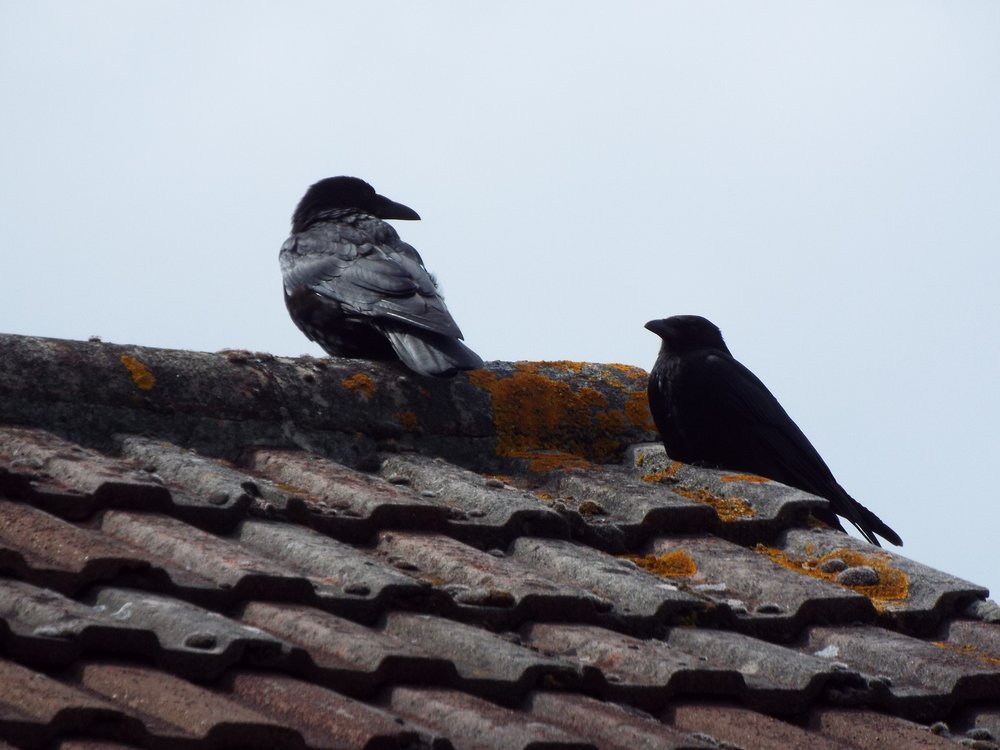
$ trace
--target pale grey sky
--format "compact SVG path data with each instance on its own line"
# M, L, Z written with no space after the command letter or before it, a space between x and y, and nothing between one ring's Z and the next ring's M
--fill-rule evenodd
M437 275L468 343L486 359L567 359L652 365L659 341L642 327L645 320L681 313L700 313L720 325L734 354L764 380L816 446L843 485L904 536L903 554L1000 591L996 549L1000 515L995 483L1000 415L1000 262L1000 3L851 0L767 2L413 2L0 0L0 258L0 331L202 350L238 347L283 354L320 353L289 321L282 302L277 257L293 207L310 182L335 174L359 175L424 218L395 224Z

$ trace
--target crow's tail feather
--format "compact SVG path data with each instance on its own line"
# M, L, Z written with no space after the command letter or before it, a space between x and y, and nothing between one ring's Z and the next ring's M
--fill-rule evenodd
M458 339L426 331L385 330L384 331L397 355L410 369L420 374L438 377L451 377L459 371L477 369L483 366L483 361L478 355Z
M903 546L902 540L898 534L886 524L875 514L850 496L838 485L841 493L840 502L831 502L833 509L840 515L852 523L870 543L876 546L881 546L875 535L880 536L894 545Z

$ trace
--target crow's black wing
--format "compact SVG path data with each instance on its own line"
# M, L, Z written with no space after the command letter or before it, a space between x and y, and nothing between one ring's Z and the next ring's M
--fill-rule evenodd
M748 369L736 360L723 354L700 353L692 356L683 369L685 399L676 405L694 451L704 455L704 461L728 468L752 472L824 496L835 481L830 470L806 437L763 383Z
M356 227L331 222L318 224L286 241L280 256L286 291L307 289L320 296L336 301L350 313L364 317L389 319L447 336L461 338L461 333L437 291L435 283L422 264L417 251L402 241L372 242L368 233L358 231Z
M850 521L873 544L878 545L875 532L897 545L903 544L898 535L872 512L852 498L837 482L829 468L806 437L760 380L738 361L724 354L701 354L684 368L688 397L676 406L686 411L682 421L698 442L693 450L705 456L702 460L726 468L751 472L828 499L834 512Z

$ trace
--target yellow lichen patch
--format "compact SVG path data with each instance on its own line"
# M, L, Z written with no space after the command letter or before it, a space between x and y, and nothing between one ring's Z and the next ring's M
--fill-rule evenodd
M418 428L419 423L417 415L411 411L403 411L396 414L397 419L400 425L408 432L416 432Z
M720 477L720 481L725 482L736 482L736 481L752 483L765 483L769 481L767 478L751 474L735 474L731 475L724 475Z
M645 391L641 390L636 390L631 393L626 400L624 407L626 417L633 426L639 429L655 433L657 430L648 406L648 397Z
M592 469L594 465L578 455L556 451L549 451L539 450L537 451L512 451L506 454L507 456L524 460L528 462L530 470L535 473L544 473L557 470Z
M607 515L607 511L598 503L592 500L586 500L580 504L577 510L581 515L589 517L603 515Z
M345 388L351 391L359 392L366 400L370 400L374 394L375 388L375 383L371 376L359 372L351 377L341 380L341 385Z
M128 370L135 385L142 390L150 390L155 386L156 380L154 376L148 368L137 359L128 355L123 355L119 358L122 363Z
M674 551L659 555L648 554L644 556L627 555L622 557L633 562L640 567L661 577L689 577L697 574L697 566L694 560L686 550L674 550Z
M732 522L738 519L755 516L755 511L747 502L739 498L731 497L727 498L716 495L702 488L694 488L676 487L673 491L677 494L702 503L712 506L715 510L720 520L724 522Z
M673 461L669 466L659 471L653 472L643 475L643 480L650 482L657 483L661 482L665 479L674 478L677 472L682 465L680 461Z
M633 365L628 365L617 363L609 363L606 367L618 371L628 379L644 382L648 380L648 373L641 368Z
M623 441L615 438L624 428L624 418L609 406L608 398L597 389L586 386L575 389L562 380L544 374L543 369L557 368L579 374L584 368L584 364L571 362L541 362L537 363L516 363L512 376L500 377L486 369L468 372L470 382L491 394L497 438L497 453L504 456L526 458L549 465L553 456L574 456L577 463L608 462L617 459L624 448Z
M626 426L624 413L619 411L608 410L604 411L595 412L594 416L600 428L611 434L618 434L624 431Z
M995 657L984 651L970 644L956 644L943 641L937 641L930 644L941 649L961 653L975 657L992 666L1000 666L1000 658Z
M794 558L787 555L781 550L758 543L754 551L764 555L777 564L794 571L824 580L830 581L851 589L869 598L877 611L884 612L890 603L904 601L908 595L908 579L905 573L889 564L891 557L888 553L880 552L868 554L845 548L840 548L819 557ZM837 579L838 573L822 570L823 563L837 558L849 567L866 566L875 570L879 577L879 583L872 585L851 585L840 583Z

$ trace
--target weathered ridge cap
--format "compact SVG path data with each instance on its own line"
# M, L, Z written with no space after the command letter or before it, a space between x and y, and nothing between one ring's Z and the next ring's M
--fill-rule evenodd
M490 362L485 368L447 380L419 377L394 364L335 358L283 357L237 350L210 353L0 334L0 422L45 427L84 444L109 451L117 433L142 433L233 461L249 446L304 448L349 463L362 463L387 441L405 447L419 440L422 451L479 470L498 470L514 464L534 470L620 461L628 445L656 438L645 396L646 373L636 367L567 362Z

